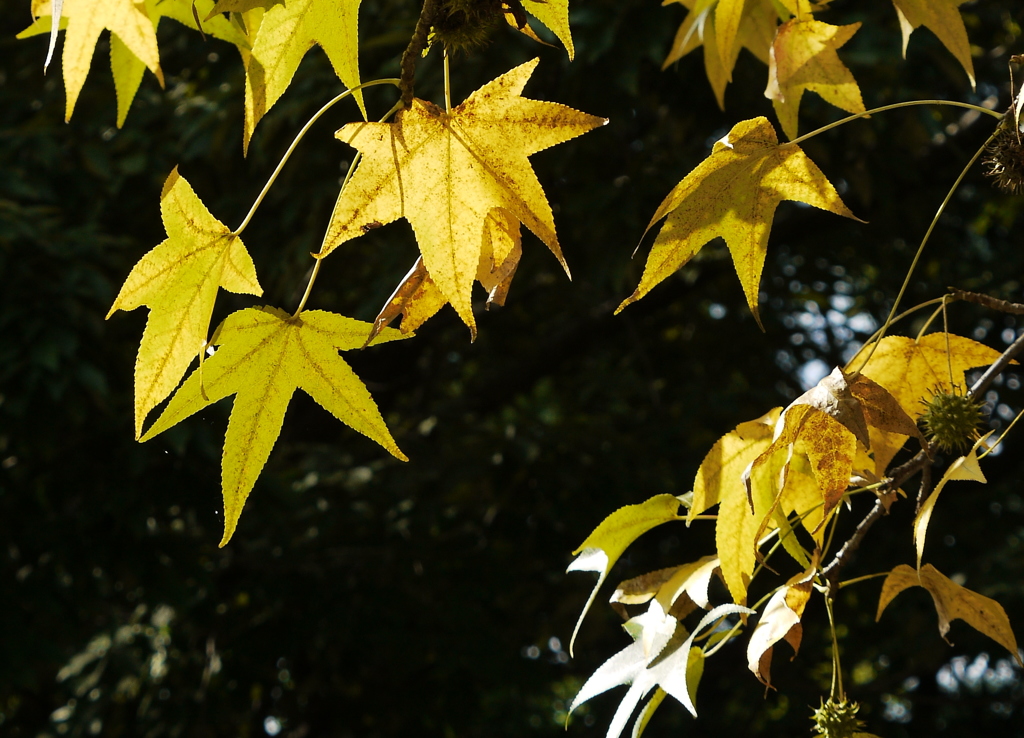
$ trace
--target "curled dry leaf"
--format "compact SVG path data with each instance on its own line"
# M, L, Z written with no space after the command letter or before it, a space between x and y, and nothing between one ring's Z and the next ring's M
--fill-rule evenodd
M784 640L792 647L795 657L799 650L802 638L802 627L801 620L807 602L811 596L814 570L794 576L787 584L779 589L768 601L749 640L747 650L748 668L766 687L771 687L771 664L774 646L779 640Z
M521 231L519 222L502 209L495 209L488 216L484 223L483 244L476 278L488 293L485 306L488 310L492 304L503 306L521 257ZM367 341L372 341L379 331L401 315L400 331L406 334L417 329L448 302L429 275L420 257L389 299L375 320L373 329Z
M893 598L909 587L921 586L931 594L938 615L940 634L945 640L953 620L961 619L977 631L991 638L1009 650L1016 660L1024 666L1017 648L1017 643L1004 609L996 601L960 586L939 572L929 564L925 564L918 572L906 564L898 566L891 571L883 584L876 616L876 622Z

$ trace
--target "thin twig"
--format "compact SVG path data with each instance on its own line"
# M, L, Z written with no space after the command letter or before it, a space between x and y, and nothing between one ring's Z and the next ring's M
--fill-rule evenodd
M401 61L401 100L406 107L410 106L414 96L414 79L416 64L422 53L427 47L430 30L434 23L439 5L439 0L425 0L413 34L407 47L403 53Z
M975 383L970 390L970 396L977 398L984 393L999 374L1006 369L1009 365L1024 348L1024 333L1022 333L984 373Z
M990 309L1005 313L1019 315L1024 314L1024 304L1011 302L995 298L984 294L965 291L952 287L948 287L949 294L952 299L965 301L981 305Z
M931 486L931 465L925 464L921 470L921 481L916 501L915 514L915 519L920 511L921 506L930 494Z

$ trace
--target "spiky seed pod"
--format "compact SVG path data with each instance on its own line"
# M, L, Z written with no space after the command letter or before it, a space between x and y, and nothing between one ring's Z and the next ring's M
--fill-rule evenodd
M925 435L939 449L946 452L962 451L969 447L978 437L978 429L982 420L982 403L964 394L957 385L953 385L951 390L936 388L928 401L922 400L926 410L919 420Z
M860 706L857 702L835 701L831 697L827 702L823 701L820 707L813 712L812 719L815 724L814 730L820 735L829 738L851 738L862 730L864 723L855 718Z
M450 52L469 52L484 45L490 34L502 19L504 13L500 0L441 0L439 9L432 28L431 43L441 43Z
M997 187L1004 191L1019 194L1024 193L1024 132L1015 130L1014 113L1012 107L992 140L988 143L982 163L986 175L993 178Z

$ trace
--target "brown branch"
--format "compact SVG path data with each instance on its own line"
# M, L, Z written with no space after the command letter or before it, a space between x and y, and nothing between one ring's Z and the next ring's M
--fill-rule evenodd
M970 390L970 396L977 397L985 392L997 376L1008 367L1011 362L1024 350L1024 333L1022 333L984 373L975 383Z
M984 294L965 291L952 287L948 287L949 293L952 298L977 304L990 309L1009 314L1020 315L1024 314L1024 304L1017 303L1013 303L995 298Z
M427 47L430 31L435 22L439 7L439 0L425 0L413 34L407 47L403 53L401 61L401 74L400 81L401 99L406 108L410 105L414 97L414 75L417 62L423 52Z

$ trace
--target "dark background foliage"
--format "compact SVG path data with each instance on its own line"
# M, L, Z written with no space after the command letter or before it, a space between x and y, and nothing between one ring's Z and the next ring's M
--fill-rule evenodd
M30 22L26 2L5 2L0 24L0 724L3 735L216 736L559 735L568 701L593 669L629 641L602 599L586 621L572 661L566 643L593 578L563 574L572 550L607 513L661 492L684 494L704 453L720 434L792 398L880 323L939 201L991 127L952 108L919 108L874 116L815 138L805 146L866 225L785 203L778 212L762 287L765 334L752 321L721 243L616 318L611 311L636 285L645 252L629 257L657 203L737 120L770 113L763 65L744 52L721 113L704 76L700 51L660 71L683 7L607 0L572 0L576 62L500 28L484 51L452 62L455 100L534 54L543 60L526 94L607 116L611 125L532 158L551 200L573 282L531 235L507 307L482 314L476 343L448 308L410 340L346 356L373 392L410 464L398 463L298 394L232 543L220 550L219 454L228 405L219 405L143 446L131 440L131 370L146 311L103 318L132 263L163 238L158 199L162 181L176 164L218 218L238 223L296 130L339 86L320 50L310 52L289 92L258 127L248 159L241 158L242 69L234 49L164 20L159 32L167 89L148 75L123 130L113 128L115 104L103 39L73 121L65 125L59 63L41 75L45 41L12 38ZM1024 735L1024 686L999 646L958 624L944 644L927 594L908 591L875 623L878 582L846 588L837 611L848 686L871 730L885 736ZM872 107L909 98L1009 101L1007 58L1022 51L1020 3L992 0L962 6L975 50L978 90L927 29L915 33L905 62L892 4L838 1L823 20L865 25L842 52ZM1024 505L1019 437L985 467L991 484L951 486L935 514L927 556L939 569L1001 602L1024 636ZM824 609L814 604L800 657L775 662L778 691L765 695L734 646L709 661L698 697L699 721L668 699L649 727L650 735L802 735L830 677ZM269 304L294 309L351 153L330 134L356 112L352 107L328 114L304 141L246 233ZM1021 199L993 191L976 167L955 197L916 274L906 305L940 295L948 283L1022 300ZM370 320L416 256L411 230L401 222L347 244L326 262L310 305ZM381 0L361 9L362 77L393 76L419 8L404 0ZM619 563L613 579L695 559L712 550L712 528L679 524L647 534ZM846 576L867 574L912 561L911 504L903 503L871 533ZM1018 330L1013 320L959 304L950 311L951 328L1003 349ZM618 700L613 692L584 707L569 725L572 735L602 735ZM1003 425L1024 402L1013 374L990 397ZM421 66L417 94L440 100L440 66L435 52ZM838 111L807 95L800 130L836 119ZM222 293L214 321L252 301ZM371 114L388 109L393 92L368 92ZM839 529L849 534L862 501Z

